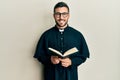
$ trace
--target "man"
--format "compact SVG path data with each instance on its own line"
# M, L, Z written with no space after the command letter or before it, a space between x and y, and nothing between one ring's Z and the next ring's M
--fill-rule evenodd
M38 43L34 57L38 59L44 66L44 80L78 80L78 78L77 67L81 64L86 61L87 58L89 58L89 51L85 40L82 34L78 31L74 29L68 25L68 20L70 15L69 10L69 8L67 4L63 2L60 2L56 4L54 8L54 14L53 14L56 24L55 26L48 30L43 33ZM64 58L62 58L58 56L52 55L49 49L48 49L49 47L53 48L63 53L72 48L75 47L78 49L78 52L75 52L75 53Z

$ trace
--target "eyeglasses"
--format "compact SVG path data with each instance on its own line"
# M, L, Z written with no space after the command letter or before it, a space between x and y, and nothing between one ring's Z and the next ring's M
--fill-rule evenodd
M57 12L53 14L56 16L54 17L58 17L57 18L61 16L63 16L65 19L67 17L69 13L67 12L62 13L58 12Z

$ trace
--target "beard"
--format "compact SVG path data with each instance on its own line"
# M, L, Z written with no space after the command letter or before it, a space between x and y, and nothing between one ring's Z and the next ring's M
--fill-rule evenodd
M63 25L61 22L61 24L57 21L55 21L57 26L62 27L66 26L68 23L68 21L66 21ZM59 21L60 21L60 20L59 19Z

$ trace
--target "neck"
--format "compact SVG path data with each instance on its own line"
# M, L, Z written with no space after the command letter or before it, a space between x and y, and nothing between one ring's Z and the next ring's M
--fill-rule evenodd
M66 24L65 26L61 27L57 25L56 25L58 29L64 29L69 25Z

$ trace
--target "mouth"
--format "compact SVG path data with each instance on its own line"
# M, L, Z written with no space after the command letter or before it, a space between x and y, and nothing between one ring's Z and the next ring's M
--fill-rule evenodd
M59 20L60 23L64 23L66 21L64 20Z
M56 20L56 24L60 27L64 27L67 23L67 21L63 19L58 19L60 20Z
M61 23L64 23L64 21L62 20L58 21Z

